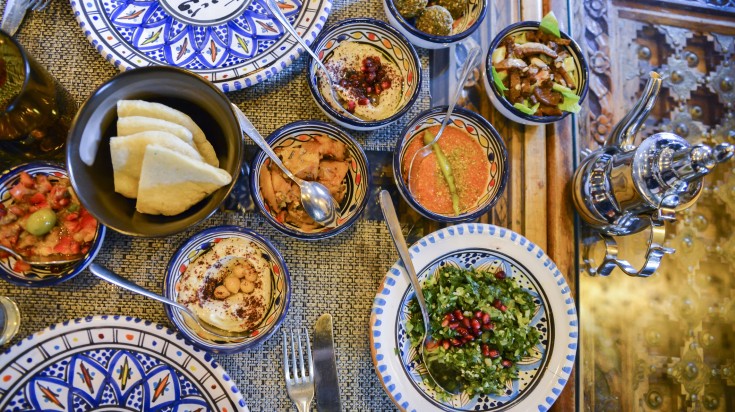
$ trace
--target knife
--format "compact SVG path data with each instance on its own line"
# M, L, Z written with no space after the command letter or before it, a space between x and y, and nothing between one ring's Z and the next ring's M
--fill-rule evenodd
M317 410L327 412L342 411L341 407L333 338L333 333L332 316L328 313L320 316L315 325L314 340L314 360Z
M2 20L0 24L0 28L11 36L13 36L17 31L22 21L27 10L27 1L23 0L8 0L5 7Z

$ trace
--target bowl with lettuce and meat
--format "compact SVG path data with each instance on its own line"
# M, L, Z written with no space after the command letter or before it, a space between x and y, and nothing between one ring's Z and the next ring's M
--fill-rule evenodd
M500 32L491 43L485 61L485 86L492 103L504 116L519 123L533 125L552 123L560 120L572 113L579 113L588 90L588 67L582 51L578 44L559 28L559 24L552 12L539 21L524 21L509 26Z

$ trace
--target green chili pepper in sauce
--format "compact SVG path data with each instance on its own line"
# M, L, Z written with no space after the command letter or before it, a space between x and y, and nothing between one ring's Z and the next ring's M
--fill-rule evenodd
M443 175L443 176L449 187L452 200L453 209L456 215L460 215L459 199L453 175L452 174L451 167L448 160L437 143L432 145L435 135L428 130L425 130L423 136L424 144L427 145L431 144L434 152L437 158L437 162Z

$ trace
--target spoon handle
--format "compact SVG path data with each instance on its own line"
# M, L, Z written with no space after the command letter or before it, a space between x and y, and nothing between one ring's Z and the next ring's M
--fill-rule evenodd
M293 27L278 6L276 0L266 0L267 6L281 24L294 38L311 56L325 74L330 77L329 72L316 54L306 43Z
M390 194L386 190L382 190L379 195L381 208L394 243L408 275L415 292L421 310L426 332L430 330L429 316L426 304L418 278L409 253L408 247L403 236L399 221L396 214Z
M452 113L459 99L468 75L475 66L474 62L480 54L481 48L479 45L474 45L468 52L467 57L463 64L462 69L454 94L449 102L448 108L439 130L435 136L433 142L436 142L448 124Z
M234 104L232 104L240 123L243 132L251 138L281 170L291 179L301 185L302 180L291 173L283 164L280 159L271 147L245 115L239 107Z
M152 292L116 274L105 267L96 263L91 263L89 267L90 272L96 276L113 284L158 301L178 308L189 313L189 309L172 300Z

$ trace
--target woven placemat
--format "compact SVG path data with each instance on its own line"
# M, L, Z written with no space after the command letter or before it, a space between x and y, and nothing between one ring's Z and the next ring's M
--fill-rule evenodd
M188 232L160 239L133 238L109 231L97 261L124 276L153 291L161 291L164 272L169 259L180 244L199 230L223 224L240 225L254 230L271 240L283 254L292 276L293 295L285 326L306 326L311 330L319 315L328 312L334 316L335 345L343 407L345 411L379 411L396 409L382 388L373 368L369 346L369 320L371 306L383 275L398 258L386 228L381 221L364 219L337 237L317 242L306 242L293 239L277 232L258 213L220 212ZM0 295L8 296L18 301L22 314L21 331L12 343L34 332L64 320L99 314L135 316L170 326L161 304L122 290L96 278L86 271L77 277L58 286L43 289L21 288L0 280ZM29 14L15 38L81 103L103 82L118 72L89 43L78 25L68 2L55 0L46 11ZM306 119L328 120L312 101L305 78L306 57L302 57L269 81L227 95L241 107L264 136L288 122ZM215 356L236 382L251 411L292 410L282 378L280 335L276 335L261 346L240 354ZM423 86L420 97L408 115L391 126L369 133L349 132L369 150L389 152L393 150L397 136L410 118L430 105L428 78L428 52L418 49L423 65ZM370 17L385 20L380 0L356 1L336 0L327 24L351 17Z

